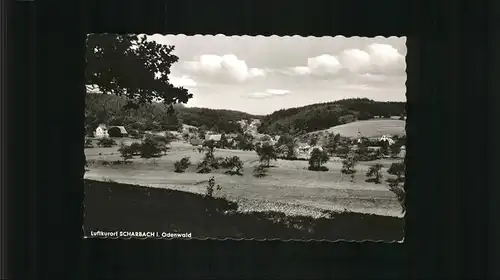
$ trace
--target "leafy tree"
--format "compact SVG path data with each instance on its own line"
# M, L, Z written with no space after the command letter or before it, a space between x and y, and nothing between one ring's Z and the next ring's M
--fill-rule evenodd
M398 157L401 151L401 146L396 143L390 146L390 148L392 157L394 157L394 158Z
M296 140L292 135L288 134L285 134L281 135L275 146L277 151L279 147L281 151L285 158L292 158L296 157L296 150L297 144Z
M368 154L369 150L367 145L363 142L362 142L357 145L358 147L356 151L356 155L357 154L359 158L363 158Z
M376 164L372 166L371 166L366 174L367 177L373 177L373 179L376 184L380 184L381 182L382 174L381 170L383 166L382 164Z
M140 155L141 147L141 143L140 143L135 142L130 145L130 151L134 156L136 155Z
M229 146L228 139L225 133L222 133L221 136L220 141L218 143L219 147L223 149L224 149Z
M354 175L357 171L355 168L357 161L355 157L351 156L349 156L349 157L342 161L343 167L342 165L341 173L344 175L350 175L351 177L351 181L354 181Z
M133 152L130 146L127 145L122 142L120 145L120 148L117 150L120 152L121 156L122 157L124 162L128 161L129 159L133 158Z
M318 148L314 148L311 154L309 161L309 170L316 170L314 171L324 170L324 171L328 170L327 168L322 166L325 163L329 160L329 157L326 151L322 151L322 150Z
M185 157L180 160L181 161L176 161L174 164L174 172L178 173L182 173L191 165L190 158L191 157Z
M235 156L231 157L227 157L222 161L221 166L224 168L226 168L231 169L225 172L226 174L235 175L242 175L241 172L243 169L243 163L239 157Z
M140 146L140 152L141 158L149 159L150 158L159 156L163 151L164 153L164 147L152 136L149 135L145 137Z
M266 168L270 166L270 161L273 160L277 160L277 155L274 146L266 142L260 146L259 145L256 151L260 158L260 162L264 164L265 164Z
M311 137L309 141L309 145L314 146L316 146L318 142L318 140L319 140L317 135L315 134L313 135L311 135Z
M170 104L167 109L166 114L164 114L160 125L162 130L173 131L177 131L181 129L182 129L182 122L179 118L179 114L178 113L174 108L172 104Z
M206 191L205 196L209 198L213 198L214 196L214 192L215 190L220 191L222 190L222 187L219 185L215 183L215 179L213 176L209 179L208 184L206 187Z
M161 99L165 104L186 103L192 96L185 88L173 86L169 81L170 67L178 61L178 57L172 54L174 47L157 43L153 41L147 41L146 36L111 34L89 34L87 38L86 58L87 62L85 73L87 86L91 88L96 85L102 93L128 97L128 108L137 108L139 104L150 103L156 99Z
M98 146L105 147L111 147L115 145L116 145L116 141L115 141L111 138L105 137L98 139Z
M401 186L398 181L391 181L389 184L389 190L395 194L401 207L402 213L405 213L406 211L406 203L405 205L406 194L405 185Z
M399 182L403 181L403 177L405 174L406 169L405 167L405 163L403 162L398 162L396 163L392 163L390 167L387 171L389 174L397 176L397 182Z
M380 151L383 155L388 155L389 151L389 141L385 140L381 140L383 141L379 141Z
M339 146L338 146L336 151L339 157L345 157L350 153L351 149L349 145L343 144Z
M214 140L208 140L203 142L202 147L198 148L200 152L205 152L204 158L202 160L198 165L198 169L197 173L209 173L214 169L218 169L219 167L219 159L214 156L214 152L215 148L216 145Z
M324 146L324 148L327 153L331 155L335 154L336 151L338 146L340 135L338 134L337 135L336 135L332 133L329 133L327 137ZM338 135L338 139L337 136Z
M237 148L243 150L252 150L254 149L253 142L254 137L250 134L246 133L239 133L237 137L236 138Z
M267 176L267 169L265 165L260 164L256 166L255 165L253 172L253 176L257 178L259 178Z
M92 148L94 147L92 143L91 139L87 139L86 137L85 142L85 146L83 147L88 148Z

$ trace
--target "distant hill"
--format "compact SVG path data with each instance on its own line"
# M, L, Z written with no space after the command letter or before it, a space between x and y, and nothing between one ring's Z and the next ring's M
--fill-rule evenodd
M367 130L365 137L379 131L385 131L385 127L392 127L388 123L400 123L396 120L381 120L380 126L375 120L365 124L359 121L371 119L375 116L399 116L405 113L405 102L379 102L367 99L346 99L332 102L315 104L301 107L278 110L266 116L258 116L239 111L188 107L181 104L174 105L170 108L160 103L145 104L136 109L123 110L128 100L120 96L88 93L86 98L85 123L86 130L89 135L101 123L112 125L124 125L127 130L150 131L157 131L174 130L184 124L218 132L232 133L248 131L246 132L275 135L285 133L300 135L310 132L332 129L341 131L347 135L358 134L358 125L363 130ZM374 125L373 131L364 127ZM392 128L388 128L387 134L398 134L390 132ZM399 127L404 127L404 121L399 124ZM352 122L351 126L341 126Z
M142 105L137 109L124 110L127 100L122 97L97 93L88 93L86 97L85 124L87 134L90 134L101 122L110 125L121 125L125 126L127 130L139 130L146 131L151 130L155 131L173 130L183 124L199 127L216 131L223 131L227 133L240 131L241 127L238 121L245 119L259 119L263 116L258 116L238 111L187 107L181 104L177 104L172 107L174 114L169 114L169 108L161 103L155 103Z
M381 102L375 101L365 98L358 98L356 99L346 99L332 102L315 104L301 107L279 110L261 119L261 124L258 129L259 133L276 134L286 133L299 134L321 130L328 129L335 126L362 120L369 120L376 116L387 117L404 115L406 102Z
M324 130L316 132L318 133L327 132L337 134L339 134L344 137L351 137L355 138L360 136L365 137L377 137L381 136L385 134L402 136L406 134L405 131L405 126L406 122L402 120L384 119L376 119L372 120L358 121L346 124L335 126L331 128Z

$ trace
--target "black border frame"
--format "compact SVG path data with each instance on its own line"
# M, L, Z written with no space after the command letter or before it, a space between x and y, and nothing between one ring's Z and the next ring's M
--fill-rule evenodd
M494 1L451 2L447 4L436 1L274 1L201 1L195 0L152 2L94 0L85 3L68 1L55 3L40 1L15 3L16 32L15 61L16 90L7 92L6 118L16 125L2 126L2 137L9 136L6 149L9 166L2 164L2 185L17 202L8 204L8 212L20 215L9 221L9 261L15 260L10 272L17 278L45 277L98 278L147 278L152 275L192 278L214 276L218 278L264 277L297 278L376 278L395 279L482 278L497 275L493 258L496 252L488 247L495 237L492 231L494 202L493 161L494 143L491 131L495 130L492 113L494 85L494 62L498 62L494 39ZM82 143L64 139L82 139L83 128L73 123L83 123L84 39L87 32L162 33L248 35L282 35L407 36L408 94L408 178L410 183L405 244L369 243L354 243L223 241L139 241L82 240L83 158Z

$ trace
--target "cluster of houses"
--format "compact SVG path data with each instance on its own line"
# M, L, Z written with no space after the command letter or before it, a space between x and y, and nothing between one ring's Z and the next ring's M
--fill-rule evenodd
M181 132L173 131L169 132L181 140L182 134L188 133L192 135L189 140L189 143L194 146L202 145L204 140L212 140L216 142L220 141L223 135L211 132L206 132L205 139L201 139L193 135L193 132L198 129L196 127L184 126ZM115 137L127 137L128 133L124 126L112 126L108 127L104 124L100 124L95 130L94 135L96 138ZM300 142L295 151L296 155L309 156L314 149L324 150L320 145L310 145ZM268 136L270 135L256 133L256 131L252 131L256 141L261 142L267 142L274 146L278 141L281 136ZM395 142L390 135L383 135L379 137L367 138L371 141L387 141L389 145L393 145ZM236 147L236 142L237 134L226 134L226 137L229 147ZM401 147L400 157L404 157L406 153L405 145ZM151 132L146 132L146 133L164 136L164 132L159 132L155 133ZM353 142L357 144L361 143L362 138L358 138ZM380 147L371 147L369 148L376 149Z
M96 129L94 132L94 137L97 138L119 137L127 137L128 133L124 126L112 126L108 128L105 124L100 124Z

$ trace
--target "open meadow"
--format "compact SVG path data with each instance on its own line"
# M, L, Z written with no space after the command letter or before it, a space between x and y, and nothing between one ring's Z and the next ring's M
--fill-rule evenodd
M375 214L389 216L401 216L401 210L395 195L389 190L387 183L377 184L366 182L365 174L372 162L363 162L358 167L358 172L353 183L340 172L342 164L332 159L324 165L330 169L326 172L307 171L308 161L301 161L279 160L272 162L267 176L262 178L256 178L252 176L252 168L258 164L259 159L255 151L250 151L215 149L215 156L239 156L245 166L242 175L228 175L216 170L208 174L202 174L196 173L196 166L203 156L197 149L189 144L179 141L170 143L171 148L164 157L149 159L133 158L129 164L105 165L101 163L121 160L117 147L84 149L89 164L85 179L102 180L111 180L117 182L203 194L210 177L214 176L215 180L223 189L216 194L237 202L240 206L238 211L264 211L275 210L291 215L309 215L315 217L322 215L322 210L347 211ZM174 173L174 162L184 157L190 157L192 164L184 173ZM388 167L392 160L377 160ZM384 174L387 179L392 175Z

